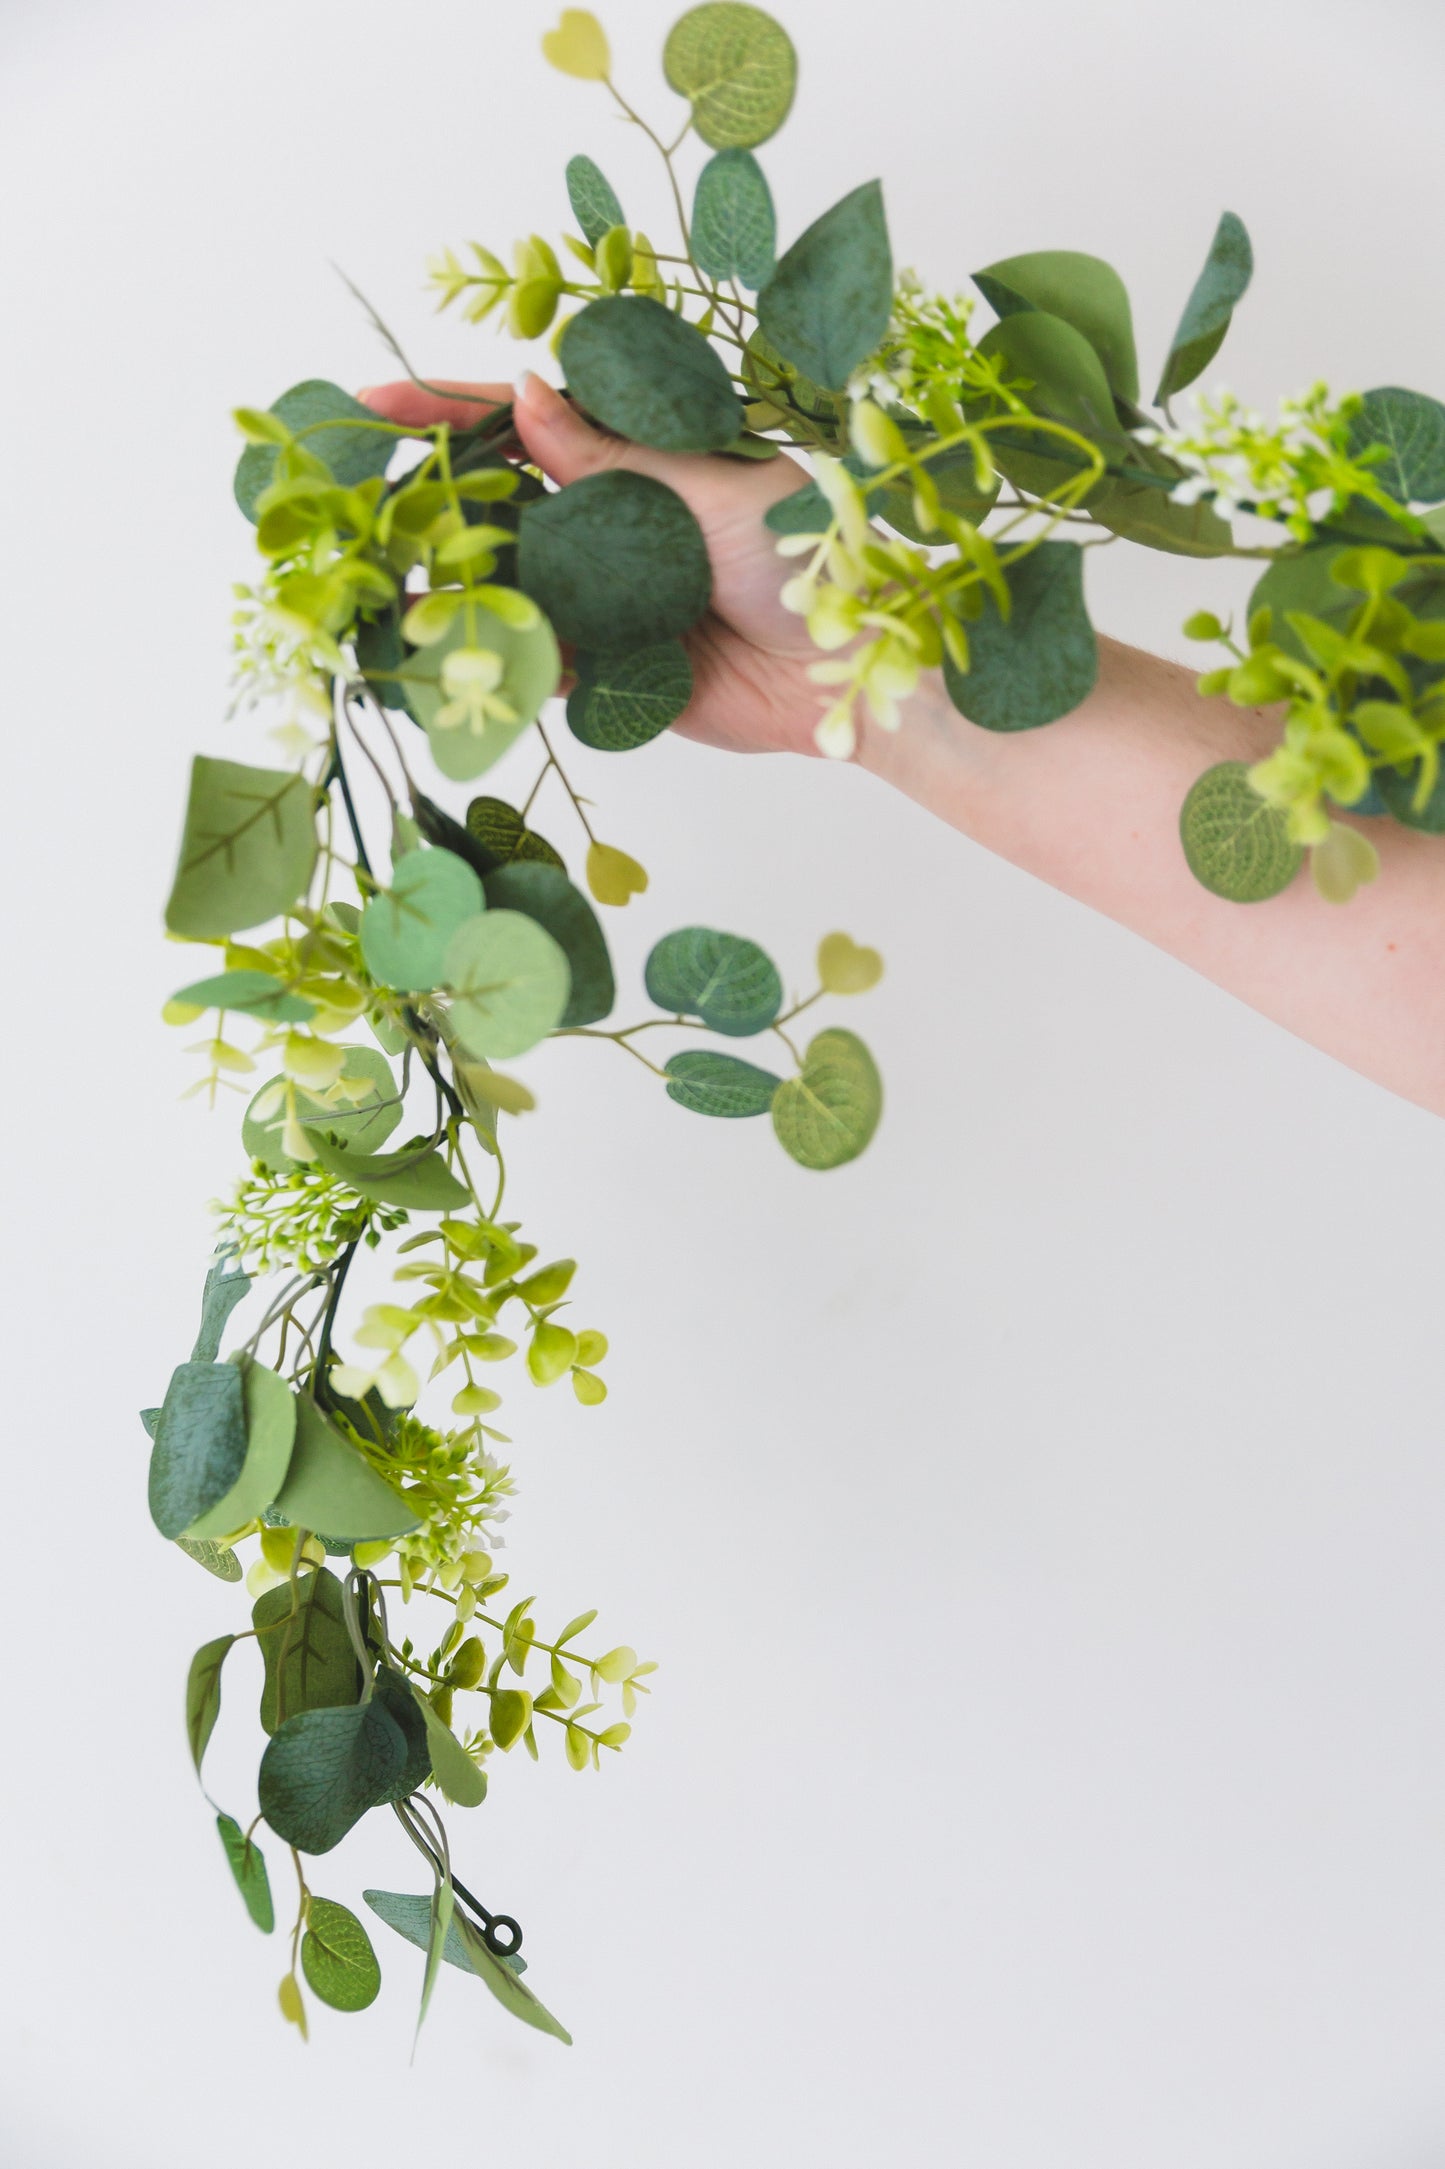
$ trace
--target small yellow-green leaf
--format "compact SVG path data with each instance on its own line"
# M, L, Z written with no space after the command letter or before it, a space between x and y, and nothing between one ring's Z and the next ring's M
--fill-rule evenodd
M365 1928L354 1914L334 1901L314 1896L308 1904L306 1932L301 1943L301 1962L307 1981L320 2000L335 2010L346 2012L360 2011L374 2002L381 1985L380 1967Z
M490 1728L493 1740L502 1751L508 1752L524 1734L532 1720L532 1697L526 1690L498 1689L491 1695Z
M825 936L818 947L817 964L820 981L827 992L837 995L857 994L867 991L877 984L883 973L883 959L876 949L856 944L846 933L834 932Z
M605 81L612 67L606 33L598 19L587 10L564 8L557 27L545 33L540 41L544 57L556 70L580 79Z
M586 863L586 879L591 894L598 903L620 907L626 906L632 895L644 893L648 885L648 874L639 862L615 847L594 841L589 847Z

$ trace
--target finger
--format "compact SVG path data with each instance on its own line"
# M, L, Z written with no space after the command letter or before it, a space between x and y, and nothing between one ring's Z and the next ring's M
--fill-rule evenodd
M514 418L517 432L529 457L550 479L563 486L582 477L619 465L661 478L676 470L688 455L658 453L606 434L590 424L550 383L530 371L520 378L515 392Z
M406 379L358 391L357 398L384 418L404 426L426 428L445 422L458 427L471 427L512 398L512 387L505 384L480 384L438 378L436 391L429 391ZM462 398L440 396L448 391L468 395Z

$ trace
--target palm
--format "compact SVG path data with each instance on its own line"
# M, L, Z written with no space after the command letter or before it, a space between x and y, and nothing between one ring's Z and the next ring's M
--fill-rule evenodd
M553 394L549 400L532 393L517 403L517 430L534 462L560 484L613 465L652 475L676 490L696 516L707 544L713 575L712 607L686 637L695 677L694 695L677 728L700 741L740 751L813 751L812 730L821 708L818 693L805 674L815 653L801 619L783 609L778 596L787 571L762 520L768 507L800 486L797 466L785 458L759 463L687 454L665 454L602 435ZM417 425L471 419L456 403L402 382L369 390L361 396L377 411L396 421ZM492 406L510 397L508 386L448 385Z

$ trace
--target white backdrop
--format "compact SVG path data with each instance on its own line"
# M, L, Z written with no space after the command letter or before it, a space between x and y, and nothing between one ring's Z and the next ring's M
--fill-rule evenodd
M545 1110L516 1136L516 1194L545 1249L577 1252L583 1310L613 1335L612 1398L597 1415L514 1395L521 1497L510 1561L550 1621L586 1604L663 1666L628 1751L598 1778L512 1760L461 1839L464 1874L525 1922L537 1986L578 2036L572 2052L523 2032L448 1973L413 2068L406 2051L420 1960L377 1928L387 1985L365 2016L319 2014L308 2051L274 2013L282 1953L245 1922L188 1768L178 1700L189 1650L234 1622L236 1596L164 1551L147 1525L140 1425L189 1332L213 1195L235 1168L234 1124L177 1101L189 1066L155 1016L179 969L158 928L192 749L264 758L261 736L223 723L229 586L252 562L230 495L230 410L313 374L364 384L392 371L327 260L345 265L434 372L513 371L523 352L429 312L420 267L437 245L558 227L567 154L597 155L630 206L655 199L643 143L537 55L552 9L491 1L5 1L0 157L3 218L8 1013L5 2060L0 2156L27 2169L220 2169L354 2142L549 2169L970 2163L988 2169L1425 2169L1445 2154L1445 1468L1439 1420L1440 1129L850 771L661 745L625 763L577 752L609 837L649 862L650 893L610 922L628 989L659 932L701 920L756 934L802 982L819 932L840 924L887 954L884 988L849 1013L886 1068L886 1126L862 1162L826 1179L793 1168L766 1133L664 1112L606 1049L550 1049L531 1066ZM794 119L764 156L789 236L858 179L884 174L898 255L946 285L998 254L1056 244L1106 253L1133 287L1147 376L1224 206L1249 221L1260 268L1218 373L1259 403L1313 378L1445 389L1445 298L1435 271L1445 24L1433 0L992 7L787 0L805 71ZM1109 630L1177 655L1185 610L1242 592L1229 576L1120 549L1092 561L1094 613ZM663 117L660 0L607 9L623 83ZM364 1880L418 1886L384 1823L327 1859L317 1887L350 1902ZM215 1750L214 1789L241 1813L255 1745L236 1680Z

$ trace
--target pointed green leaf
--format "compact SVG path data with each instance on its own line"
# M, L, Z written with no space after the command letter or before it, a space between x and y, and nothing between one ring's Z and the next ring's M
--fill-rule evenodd
M394 1893L371 1889L362 1892L364 1901L385 1923L417 1948L426 1951L430 1942L433 1901L429 1896ZM442 1961L469 1973L474 1971L454 1916L448 1925L441 1951Z
M726 366L703 332L647 294L618 294L594 300L568 320L557 349L570 391L593 418L632 441L667 451L717 451L732 443L743 428L743 413Z
M221 1339L230 1315L249 1290L252 1281L246 1273L233 1265L233 1253L224 1250L213 1262L207 1273L202 1292L202 1320L190 1360L197 1362L212 1362L219 1357Z
M303 1973L317 1997L331 2008L347 2013L368 2008L379 1992L382 1974L372 1945L363 1924L344 1905L314 1896L309 1903L300 1954Z
M183 1536L175 1540L179 1548L216 1577L228 1583L236 1583L242 1579L242 1569L239 1559L230 1547L211 1541L195 1541Z
M682 1051L668 1058L665 1067L668 1078L667 1095L677 1103L697 1113L713 1117L738 1118L767 1114L781 1080L777 1075L732 1056L706 1049Z
M834 1029L817 1034L806 1049L801 1074L782 1083L773 1101L773 1125L783 1148L802 1166L817 1170L832 1169L858 1156L871 1140L882 1112L882 1086L877 1068L862 1041L849 1031Z
M1267 803L1249 785L1247 763L1226 761L1210 768L1198 779L1185 800L1180 816L1180 833L1186 860L1196 879L1212 893L1235 902L1258 902L1279 894L1293 879L1303 859L1302 847L1290 839L1283 812Z
M813 223L786 252L757 299L759 328L777 351L816 384L833 391L844 390L853 371L881 344L892 312L893 270L880 183L872 180L851 192Z
M1001 318L1026 310L1041 310L1065 321L1088 340L1098 356L1114 393L1131 402L1138 399L1139 381L1130 300L1122 279L1110 264L1094 256L1071 250L1043 250L1003 259L974 274L974 282Z
M408 1755L404 1736L392 1717L376 1700L352 1707L312 1709L287 1719L269 1741L260 1765L257 1796L264 1818L283 1841L313 1855L331 1851L369 1808L386 1801Z
M179 1366L172 1376L157 1424L149 1471L149 1502L152 1519L162 1535L176 1539L233 1487L239 1476L246 1453L246 1425L242 1376L233 1364L189 1363Z
M683 643L673 640L623 652L580 652L574 658L576 681L567 701L566 714L570 730L582 743L599 750L631 750L650 742L682 714L693 696L693 671Z
M669 32L664 49L664 69L669 86L692 103L692 126L709 148L755 147L776 133L788 115L796 86L798 56L782 26L761 9L732 0L717 0L689 9Z
M509 2012L526 2024L551 2035L569 2046L572 2038L510 1966L487 1948L482 1932L459 1912L456 1917L461 1940L470 1961L471 1968Z
M221 1673L225 1659L236 1638L228 1634L202 1646L192 1659L188 1674L186 1692L186 1728L193 1764L199 1777L205 1750L219 1714L221 1699Z
M1171 345L1155 396L1156 404L1168 400L1173 394L1195 380L1213 357L1227 333L1234 309L1248 288L1253 270L1252 250L1246 229L1237 215L1226 211L1220 218L1206 262L1193 287Z
M365 1154L335 1142L319 1123L308 1127L308 1137L317 1160L365 1198L417 1210L450 1210L468 1203L470 1192L448 1169L439 1152L422 1144L387 1154Z
M258 926L288 910L309 884L317 849L312 790L303 775L198 756L193 763L189 798L178 867L165 915L167 929L193 939L212 940Z
M1169 493L1185 471L1157 448L1134 442L1120 460L1131 474L1108 479L1089 495L1088 508L1093 519L1126 539L1173 554L1196 557L1212 557L1231 553L1234 546L1230 528L1209 503L1176 504ZM1160 485L1138 478L1140 470L1160 477Z
M1083 554L1069 544L1043 543L1004 569L1013 607L1004 620L991 593L984 593L982 616L966 625L970 668L964 674L946 653L943 678L952 703L973 723L994 731L1015 731L1039 727L1075 710L1094 686L1097 674L1097 644L1082 591Z
M260 1018L268 1022L304 1022L315 1014L316 1004L287 990L275 976L258 970L228 970L180 989L170 999L195 1007Z
M253 1606L252 1619L265 1669L259 1719L267 1735L274 1734L283 1720L310 1709L354 1706L361 1691L361 1674L344 1620L344 1591L339 1579L325 1568L299 1574L294 1591L289 1581L265 1591Z
M447 1799L458 1805L470 1807L480 1804L487 1794L487 1775L465 1751L420 1689L412 1688L426 1728L431 1770L438 1786Z
M290 1524L356 1543L401 1535L420 1525L417 1513L371 1466L359 1447L344 1436L307 1393L297 1396L297 1428L295 1446L286 1481L274 1505Z
M625 224L624 214L617 196L595 162L584 154L578 154L569 160L566 170L566 184L570 205L586 240L594 247L611 227Z
M729 148L716 153L703 168L696 183L691 232L694 259L707 276L719 282L735 279L755 293L767 284L775 268L776 220L768 182L751 151Z
M448 1875L437 1880L430 1904L426 1958L416 2026L417 2037L425 2021L453 1922L455 1897L452 1884Z
M264 1858L254 1842L248 1842L236 1820L222 1812L217 1817L217 1828L236 1884L252 1920L263 1933L271 1933L274 1927L274 1908Z
M192 1541L218 1538L241 1529L264 1514L282 1488L292 1455L296 1426L296 1399L289 1385L274 1372L247 1356L240 1358L247 1441L245 1458L234 1485L184 1533Z
M1046 312L1031 310L1007 316L978 341L979 353L1004 363L1006 380L1019 389L1031 412L1073 431L1099 447L1108 458L1121 459L1135 448L1117 426L1112 394L1102 365L1091 343L1069 323ZM990 446L1000 470L1022 487L1038 495L1048 495L1086 464L1084 456L1064 439L1016 423L990 433Z
M663 937L650 952L645 969L645 985L650 1000L669 1013L698 1016L710 1029L728 1036L749 1036L766 1028L776 1016L782 1001L782 985L776 967L756 942L704 927L688 927Z
M374 1695L397 1724L407 1742L407 1761L386 1797L388 1802L404 1799L421 1788L431 1774L431 1760L427 1730L417 1706L411 1683L407 1676L383 1664L378 1666L374 1681Z

